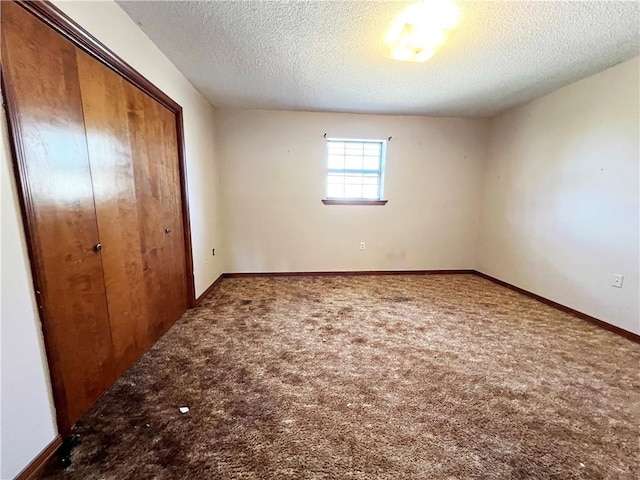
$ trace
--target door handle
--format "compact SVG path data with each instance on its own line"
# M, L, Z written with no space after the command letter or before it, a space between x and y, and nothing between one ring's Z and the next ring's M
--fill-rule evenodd
M165 233L167 234L171 233L172 230L169 228L165 228Z
M96 252L100 252L102 250L102 246L101 243L97 243L94 247L94 251Z

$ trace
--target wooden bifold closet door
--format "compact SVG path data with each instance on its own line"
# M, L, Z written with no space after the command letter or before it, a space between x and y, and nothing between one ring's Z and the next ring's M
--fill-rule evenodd
M113 348L117 375L126 370L187 309L187 296L180 199L174 115L138 89L82 51L76 50L89 158L91 170L98 231L102 247L101 251Z
M190 304L176 120L174 113L13 2L1 2L2 73L22 199L28 241L53 384L59 428L64 435L78 419L186 310Z

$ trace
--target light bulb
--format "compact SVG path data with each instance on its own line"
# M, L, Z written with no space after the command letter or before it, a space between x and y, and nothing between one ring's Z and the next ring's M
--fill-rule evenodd
M391 51L391 57L398 60L424 62L433 55L437 47L443 44L446 38L446 32L455 28L459 20L459 13L458 8L451 0L430 0L409 6L400 13L387 32L386 41Z

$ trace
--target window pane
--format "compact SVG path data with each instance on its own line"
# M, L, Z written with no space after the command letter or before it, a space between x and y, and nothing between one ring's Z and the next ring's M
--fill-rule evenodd
M330 173L327 178L328 185L329 184L343 184L344 182L344 175L342 174L336 174Z
M338 143L330 143L328 146L328 154L333 155L344 155L344 143Z
M363 178L363 184L374 185L375 185L379 184L379 179L378 175L364 175Z
M365 185L363 188L363 197L365 198L369 198L378 199L379 193L379 189L378 185Z
M345 185L345 197L348 198L362 198L362 186L360 185Z
M345 179L345 184L356 185L362 185L363 183L363 179L362 175L347 175L343 178Z
M364 155L378 156L380 155L381 145L380 143L368 143L364 145Z
M344 156L340 155L334 155L330 154L328 157L328 168L331 169L344 169Z
M327 196L331 198L343 198L344 196L344 186L341 184L335 185L337 184L329 184L327 187Z
M363 166L363 160L361 156L349 156L345 157L345 168L349 170L362 170Z
M368 170L378 170L379 168L380 160L379 162L379 157L363 157L363 169Z
M360 143L347 143L346 146L346 154L349 155L353 155L362 156L363 154L363 145Z

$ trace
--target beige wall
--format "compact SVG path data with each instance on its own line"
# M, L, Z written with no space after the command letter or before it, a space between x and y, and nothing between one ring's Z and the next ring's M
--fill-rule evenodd
M640 161L639 60L635 58L501 115L492 121L488 160L485 176L478 258L478 270L633 332L640 333L639 282L639 165ZM623 289L611 287L613 273L624 274Z
M474 268L482 171L487 137L487 128L484 120L245 110L220 110L216 113L219 154L222 164L225 246L228 260L226 272L379 270ZM387 147L385 190L386 206L325 206L321 202L325 192L324 132L330 137L382 139L393 136ZM358 244L366 241L366 249L361 251Z
M2 281L1 285L2 315L0 326L2 378L1 382L0 479L11 479L53 439L56 434L48 375L43 349L40 323L35 310L32 287L18 205L13 191L15 187L6 142L1 144L2 162ZM115 2L54 2L65 12L180 104L184 110L185 141L195 270L196 294L202 293L222 272L222 252L211 257L211 248L218 248L221 242L219 184L215 158L214 121L213 109ZM7 136L3 120L2 137Z
M55 419L49 381L49 377L40 325L22 227L9 150L5 118L4 114L0 114L1 143L0 148L0 206L1 212L0 305L0 479L10 479L30 461L46 445L53 439L56 433Z

